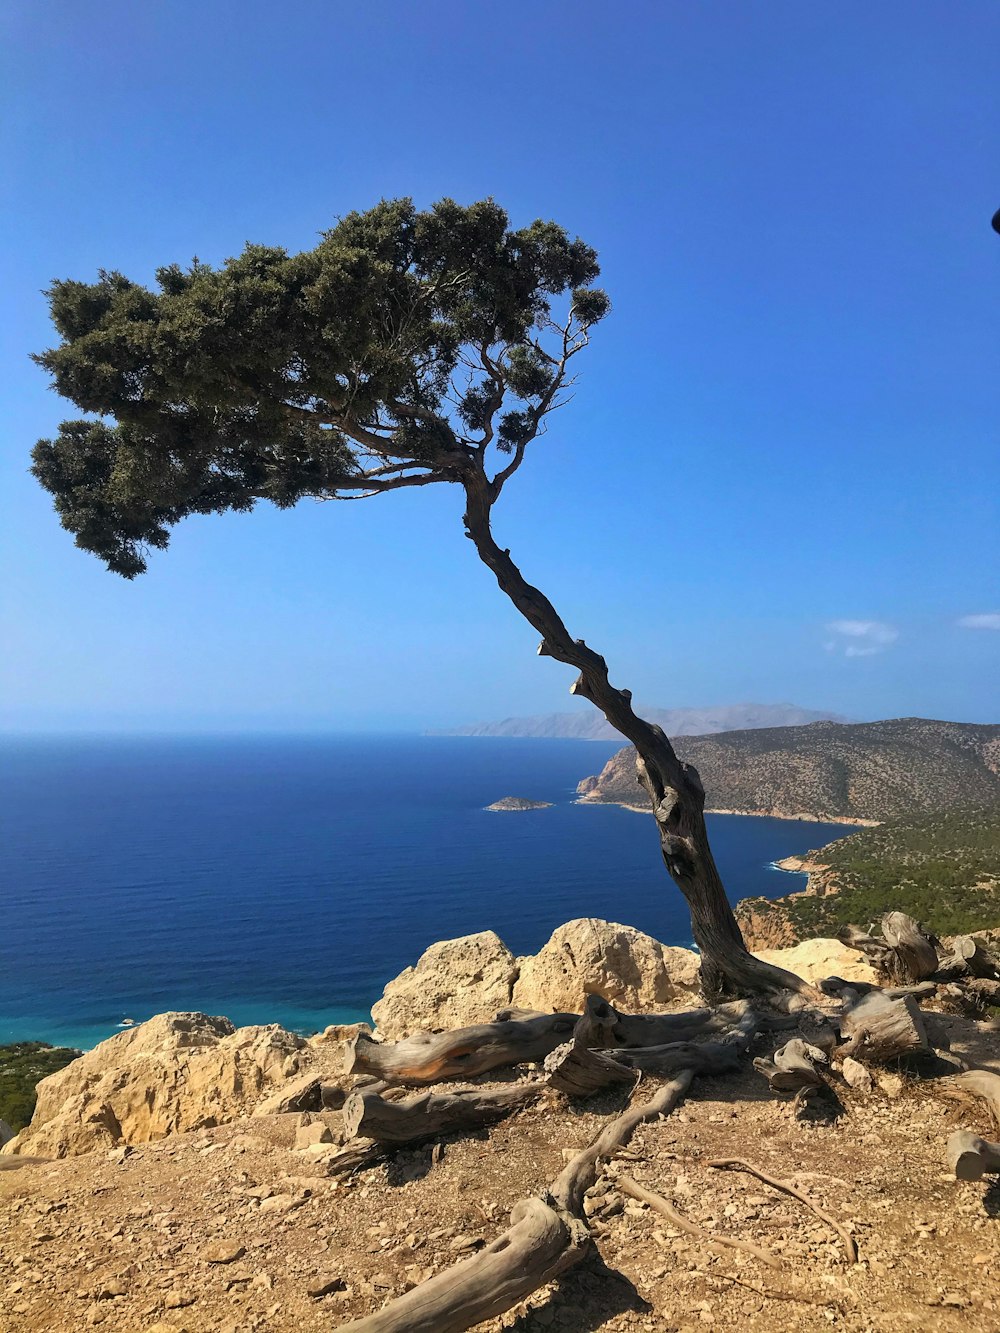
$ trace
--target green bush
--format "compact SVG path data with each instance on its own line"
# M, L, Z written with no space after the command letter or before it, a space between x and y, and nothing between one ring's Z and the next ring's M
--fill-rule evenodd
M29 1123L35 1108L37 1083L45 1077L63 1068L82 1053L78 1050L54 1047L45 1042L22 1042L0 1047L0 1117L16 1132Z

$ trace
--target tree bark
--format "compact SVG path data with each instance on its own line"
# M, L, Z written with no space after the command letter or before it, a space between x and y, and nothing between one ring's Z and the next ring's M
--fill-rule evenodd
M499 547L491 532L490 515L499 490L479 464L465 472L462 479L466 495L465 528L480 557L518 611L542 636L538 654L554 658L580 671L570 691L590 700L636 749L639 780L647 792L655 818L664 865L688 903L694 938L701 954L701 982L707 998L782 990L812 991L808 984L794 974L760 961L747 950L711 852L704 819L705 792L694 766L680 762L663 730L636 715L631 704L631 692L611 686L606 660L582 641L573 639L551 602L524 578L508 551Z

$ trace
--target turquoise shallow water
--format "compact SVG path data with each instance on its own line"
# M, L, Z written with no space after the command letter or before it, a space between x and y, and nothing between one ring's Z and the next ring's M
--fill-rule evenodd
M662 869L652 821L617 807L580 806L573 799L578 779L598 770L616 747L611 743L458 738L341 737L6 739L0 768L4 901L0 917L0 1043L33 1038L86 1048L113 1033L125 1017L140 1021L164 1009L199 1009L245 1023L276 1021L302 1032L364 1017L384 985L434 940L493 928L517 954L536 951L557 924L579 915L620 919L671 943L690 943L686 908ZM731 898L787 893L796 881L770 864L842 836L844 826L736 816L709 816L713 846ZM489 814L482 807L506 794L553 801L552 809L521 814Z

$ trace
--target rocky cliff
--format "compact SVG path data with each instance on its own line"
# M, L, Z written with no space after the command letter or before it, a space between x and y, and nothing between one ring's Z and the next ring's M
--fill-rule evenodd
M916 812L988 805L1000 799L1000 726L956 723L910 718L863 724L814 723L810 725L729 732L711 736L681 737L675 745L680 758L695 765L705 786L708 809L789 816L811 815L831 819L880 821ZM646 798L635 777L634 751L629 746L612 757L599 775L582 780L578 790L584 801L644 805Z

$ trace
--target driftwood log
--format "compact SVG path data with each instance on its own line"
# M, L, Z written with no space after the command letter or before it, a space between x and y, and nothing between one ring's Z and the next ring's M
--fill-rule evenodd
M889 999L881 992L873 991L853 999L849 992L845 993L846 1003L840 1018L840 1032L846 1043L836 1052L839 1057L864 1055L867 1059L882 1063L908 1055L929 1053L930 1047L922 1014L912 996Z
M361 1033L346 1045L344 1071L348 1074L372 1074L388 1083L429 1084L453 1078L467 1078L503 1066L540 1061L571 1035L579 1017L571 1014L550 1014L501 1021L438 1033L423 1032L394 1043L378 1043Z
M396 1146L424 1141L448 1133L476 1128L493 1123L538 1100L544 1090L542 1084L523 1084L497 1089L459 1088L438 1094L427 1092L399 1101L387 1101L376 1093L358 1090L349 1096L343 1108L344 1131L346 1139L365 1138L386 1146Z
M990 1142L966 1130L958 1130L949 1137L946 1150L947 1167L960 1181L979 1181L985 1174L1000 1174L1000 1143Z
M686 1093L695 1075L687 1069L666 1084L649 1101L616 1117L588 1147L575 1156L542 1197L525 1199L513 1207L509 1229L482 1250L391 1301L378 1312L343 1326L344 1333L460 1333L485 1320L498 1316L578 1262L589 1249L590 1236L583 1212L583 1196L596 1179L600 1163L628 1144L638 1125L669 1113Z

